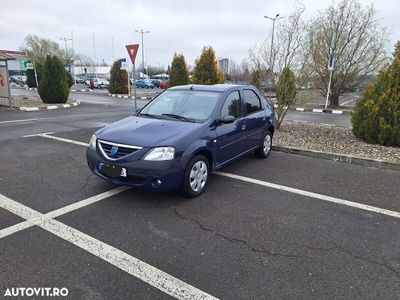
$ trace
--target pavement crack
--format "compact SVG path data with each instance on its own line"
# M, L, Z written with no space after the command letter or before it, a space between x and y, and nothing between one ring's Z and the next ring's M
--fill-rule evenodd
M179 205L175 205L174 210L175 214L181 219L189 221L196 224L201 229L224 239L230 242L240 243L245 246L253 252L258 253L266 254L268 255L286 258L312 258L312 255L286 253L263 249L259 249L251 245L245 240L226 235L218 232L210 228L203 224L195 218L189 217L181 213L178 209ZM367 257L356 255L350 251L346 249L340 244L340 246L331 247L329 248L317 247L306 245L303 246L310 251L315 252L327 252L332 251L341 253L352 257L356 259L380 266L395 274L396 276L400 276L400 271L397 270L384 261L375 260Z
M385 268L386 269L395 274L395 275L400 277L400 271L397 270L391 266L385 261L380 261L377 259L373 259L363 256L356 255L352 252L351 251L346 249L340 243L340 246L325 248L310 246L305 246L310 250L315 251L326 252L333 251L343 253L348 255L356 259L368 262L368 263L378 265Z
M269 250L261 249L256 248L248 243L247 241L233 237L217 232L214 230L205 226L197 220L193 218L184 215L178 210L178 206L175 206L174 209L175 214L181 219L190 221L195 224L200 228L205 231L209 232L230 242L236 243L240 243L245 246L253 252L258 253L266 254L268 255L287 258L308 258L308 256L296 254L278 252Z

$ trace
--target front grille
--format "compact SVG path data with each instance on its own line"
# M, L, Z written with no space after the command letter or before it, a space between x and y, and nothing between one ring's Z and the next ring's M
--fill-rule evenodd
M142 147L127 145L110 142L108 141L98 140L98 143L100 150L105 157L111 160L114 160L119 159L135 152L141 149Z

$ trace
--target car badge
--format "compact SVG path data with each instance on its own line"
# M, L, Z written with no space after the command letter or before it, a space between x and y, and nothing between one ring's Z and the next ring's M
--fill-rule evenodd
M111 156L115 156L116 155L118 151L118 147L116 146L112 146L112 147L110 152Z

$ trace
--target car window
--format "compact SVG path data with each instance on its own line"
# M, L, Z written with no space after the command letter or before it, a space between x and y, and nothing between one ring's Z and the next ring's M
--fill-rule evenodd
M238 118L242 116L242 110L241 101L239 93L239 91L235 91L231 93L230 93L226 99L224 104L221 110L221 117L232 116L236 118Z
M250 114L257 111L261 110L261 104L260 99L256 93L252 90L243 90L243 92L246 108L247 114Z
M200 91L166 91L159 96L150 103L140 112L139 116L142 115L165 116L166 118L171 117L167 115L174 115L197 121L202 122L208 119L215 108L221 93L216 92Z

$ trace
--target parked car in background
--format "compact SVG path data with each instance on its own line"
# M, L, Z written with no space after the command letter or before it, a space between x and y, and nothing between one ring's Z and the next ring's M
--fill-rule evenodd
M27 77L22 75L13 75L9 77L9 81L10 83L14 83L18 85L24 85L26 83Z
M159 88L160 86L161 80L156 79L152 79L151 81L152 85L153 83L155 87Z
M161 81L160 84L159 88L162 89L167 89L168 87L168 82L166 81Z
M106 126L96 132L90 140L86 155L89 168L95 174L116 184L136 186L156 190L180 189L183 194L189 197L198 196L205 190L212 170L216 170L252 151L260 158L268 158L272 145L272 140L276 123L273 104L269 101L253 86L245 85L190 85L173 87L157 96L136 114Z
M104 88L108 87L109 83L109 81L103 78L93 78L91 79L93 82L94 88ZM90 78L85 82L88 87L90 84Z
M87 78L82 76L76 76L76 82L79 84L85 84L87 80Z
M144 88L148 89L149 88L153 89L156 86L149 80L144 80L140 79L135 81L135 84L137 88Z

